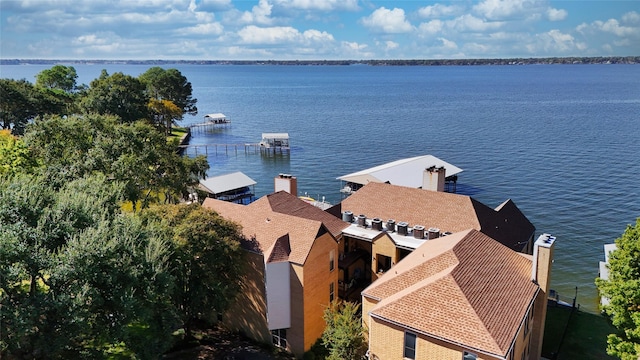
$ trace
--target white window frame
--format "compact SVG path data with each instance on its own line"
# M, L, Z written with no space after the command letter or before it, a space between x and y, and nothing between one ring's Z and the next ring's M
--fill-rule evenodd
M330 259L330 263L329 270L331 273L335 268L335 250L331 250L329 254Z
M288 348L288 343L287 338L286 329L274 329L276 330L271 330L272 342L273 345L279 348L286 349Z
M331 304L335 298L335 286L334 282L331 282L329 285L329 298Z

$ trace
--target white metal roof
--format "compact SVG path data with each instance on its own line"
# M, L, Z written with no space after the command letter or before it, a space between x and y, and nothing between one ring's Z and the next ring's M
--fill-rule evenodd
M211 177L199 181L201 185L205 188L205 190L213 194L219 194L224 192L249 186L255 185L257 183L242 172L235 172L224 175Z
M262 133L262 138L265 139L287 139L289 138L289 134L287 133Z
M450 176L455 175L463 171L463 170L436 157L431 155L423 155L399 160L377 166L339 177L336 179L355 183L365 185L369 182L388 182L394 185L407 186L407 187L418 188L423 185L423 173L425 169L433 166L445 168L445 176Z
M207 114L203 117L208 118L209 118L213 120L223 120L227 118L225 114L221 113L210 113L212 114Z

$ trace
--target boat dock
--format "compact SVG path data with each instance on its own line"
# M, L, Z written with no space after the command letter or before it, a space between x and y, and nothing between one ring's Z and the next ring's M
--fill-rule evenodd
M230 119L225 115L221 113L217 113L213 114L208 114L204 116L205 120L204 122L187 126L190 131L207 131L213 128L217 128L221 126L226 126L231 123Z

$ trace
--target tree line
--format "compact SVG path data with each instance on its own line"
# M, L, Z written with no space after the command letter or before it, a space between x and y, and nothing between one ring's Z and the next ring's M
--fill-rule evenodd
M0 358L56 359L124 357L146 359L158 358L178 341L191 338L194 325L200 321L214 321L234 298L241 269L240 227L197 205L177 204L206 173L209 166L205 157L181 157L176 145L167 135L184 114L195 114L197 110L190 83L175 69L152 68L137 78L120 73L109 74L105 71L88 86L77 86L74 67L57 65L38 74L35 85L23 80L0 79L0 226Z

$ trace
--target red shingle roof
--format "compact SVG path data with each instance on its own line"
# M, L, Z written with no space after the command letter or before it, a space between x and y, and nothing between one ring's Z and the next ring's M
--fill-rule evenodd
M428 335L502 357L506 355L519 327L538 291L538 286L531 281L531 259L508 248L476 230L468 230L445 237L428 241L401 261L363 292L363 296L380 300L370 313L373 316Z

